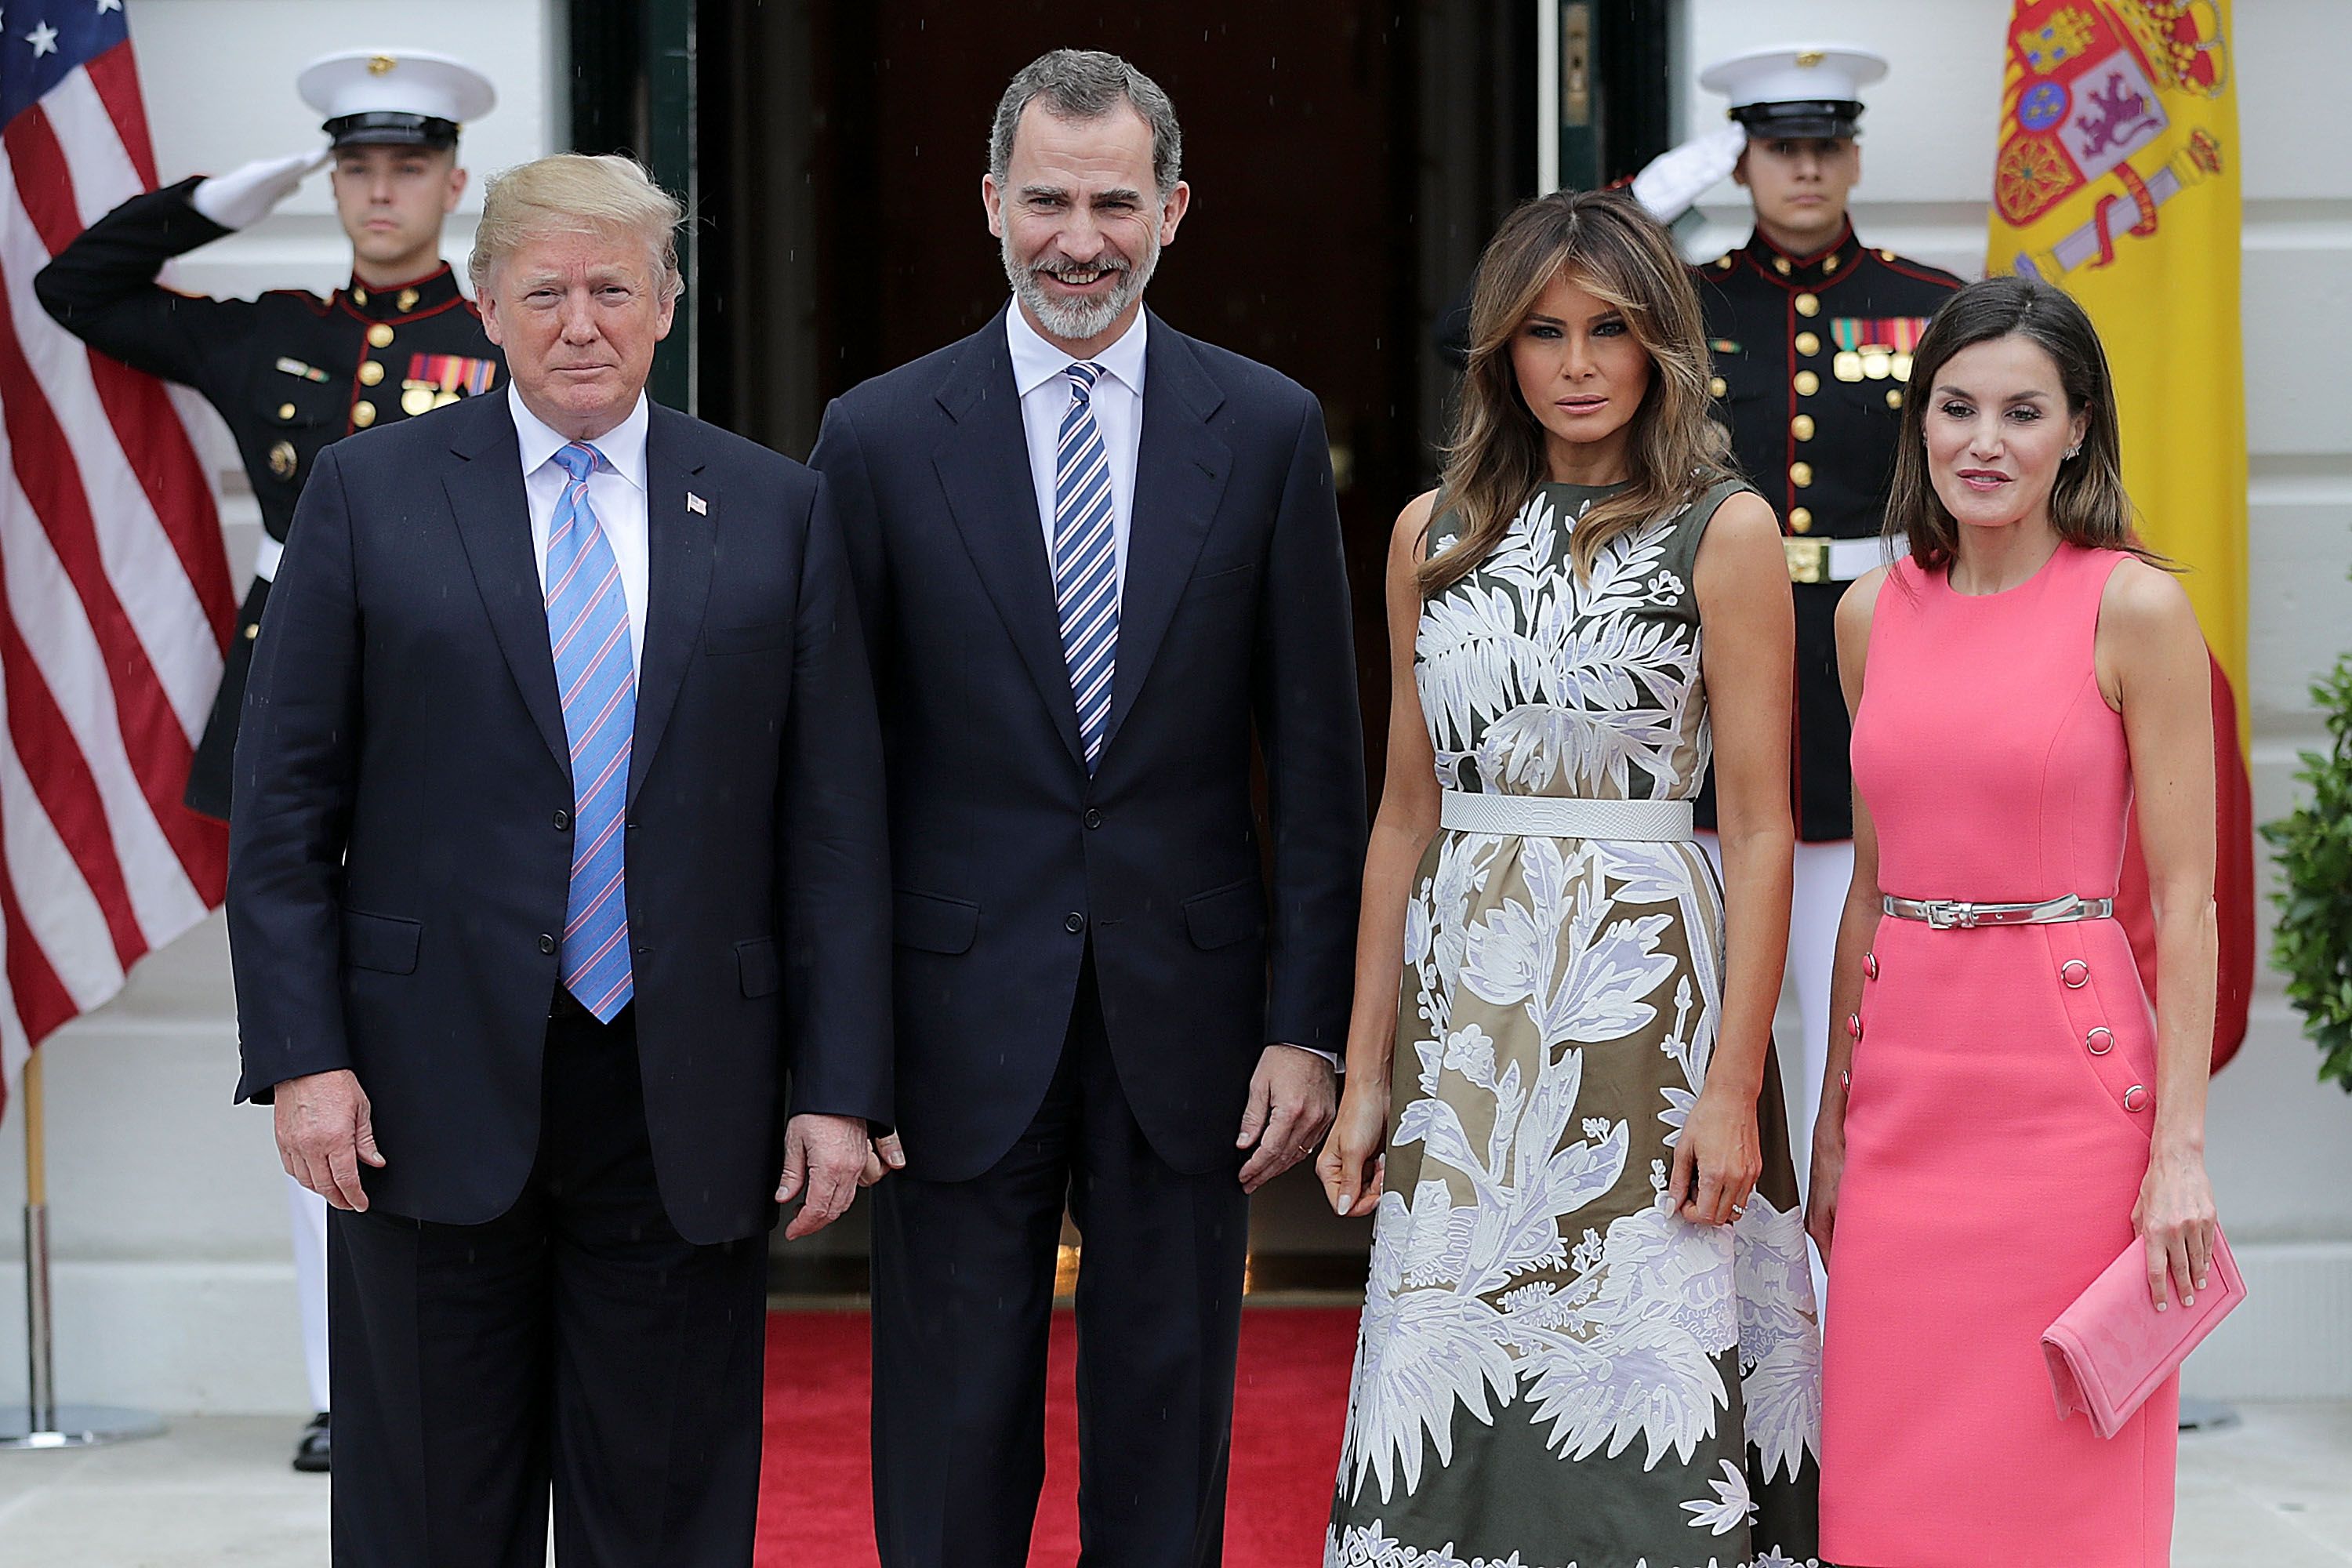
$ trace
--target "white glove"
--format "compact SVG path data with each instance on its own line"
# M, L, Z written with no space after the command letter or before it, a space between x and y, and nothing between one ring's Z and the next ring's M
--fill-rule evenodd
M298 187L306 176L331 161L332 147L322 147L314 152L252 162L227 174L203 180L191 194L191 204L201 216L226 229L241 229L261 220Z
M1747 142L1747 131L1735 121L1672 149L1651 162L1633 180L1631 189L1634 199L1659 222L1671 223L1692 206L1702 194L1732 173Z

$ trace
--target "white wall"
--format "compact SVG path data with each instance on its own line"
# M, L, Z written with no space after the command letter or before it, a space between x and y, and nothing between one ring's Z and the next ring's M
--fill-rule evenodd
M41 1048L48 1083L49 1178L58 1390L65 1400L217 1412L306 1411L283 1189L264 1110L228 1103L236 1073L233 1004L218 916L141 966L117 1003L62 1031ZM446 233L446 253L460 260L470 245L481 177L558 146L564 101L556 70L558 0L404 0L398 7L356 0L131 0L127 7L162 180L169 182L320 144L318 117L293 91L299 67L318 55L352 47L432 49L471 60L497 82L499 108L465 134L461 151L477 184ZM179 266L178 286L210 293L248 295L274 286L328 289L348 279L349 254L320 174L264 223L191 255ZM0 1139L0 1401L22 1398L21 1110L11 1104ZM242 584L258 527L249 489L233 471L224 506L233 564ZM223 431L220 460L235 470Z
M2352 8L2336 0L2238 0L2234 18L2244 221L2243 312L2250 456L2251 552L2249 691L2257 820L2273 820L2293 806L2295 752L2324 739L2306 688L2352 641L2352 399L2345 393L2342 345L2352 341L2352 168L2315 141L2312 106L2328 101L2352 40ZM2317 1058L2273 974L2264 970L2255 994L2251 1035L2239 1058L2213 1082L2208 1157L2226 1227L2250 1282L2250 1301L2189 1363L2191 1391L2252 1397L2352 1397L2352 1097L2314 1082ZM1696 88L1696 68L1745 48L1796 41L1853 41L1885 53L1894 69L1871 93L1853 219L1863 237L1971 278L1982 275L2008 0L1684 0L1682 42L1689 67L1679 121L1687 128L1719 122L1724 101ZM1707 225L1689 245L1696 258L1744 240L1749 223L1742 192L1727 181L1702 204ZM2275 885L2265 856L2262 888Z

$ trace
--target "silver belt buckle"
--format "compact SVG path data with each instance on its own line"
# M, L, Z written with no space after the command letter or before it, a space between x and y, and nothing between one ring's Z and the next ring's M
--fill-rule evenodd
M1976 905L1968 901L1929 900L1925 903L1927 923L1931 929L1974 929L1979 923Z

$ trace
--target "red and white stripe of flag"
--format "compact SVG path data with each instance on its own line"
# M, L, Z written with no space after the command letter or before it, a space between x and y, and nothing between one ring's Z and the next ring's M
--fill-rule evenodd
M226 832L180 805L192 755L220 677L236 610L211 484L180 408L164 384L90 352L48 319L33 296L34 275L90 221L157 182L130 44L124 42L71 72L0 137L0 1096L33 1047L58 1026L114 996L135 962L201 921L224 895Z

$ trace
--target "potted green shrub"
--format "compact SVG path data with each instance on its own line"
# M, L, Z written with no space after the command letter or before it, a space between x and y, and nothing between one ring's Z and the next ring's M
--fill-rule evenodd
M2286 978L2286 994L2304 1015L2305 1031L2323 1054L2318 1076L2352 1093L2352 654L2347 654L2311 690L2333 742L2327 752L2303 752L2297 781L2309 791L2309 799L2284 820L2264 825L2260 832L2275 851L2284 884L2273 897L2282 912L2272 948L2273 962Z

